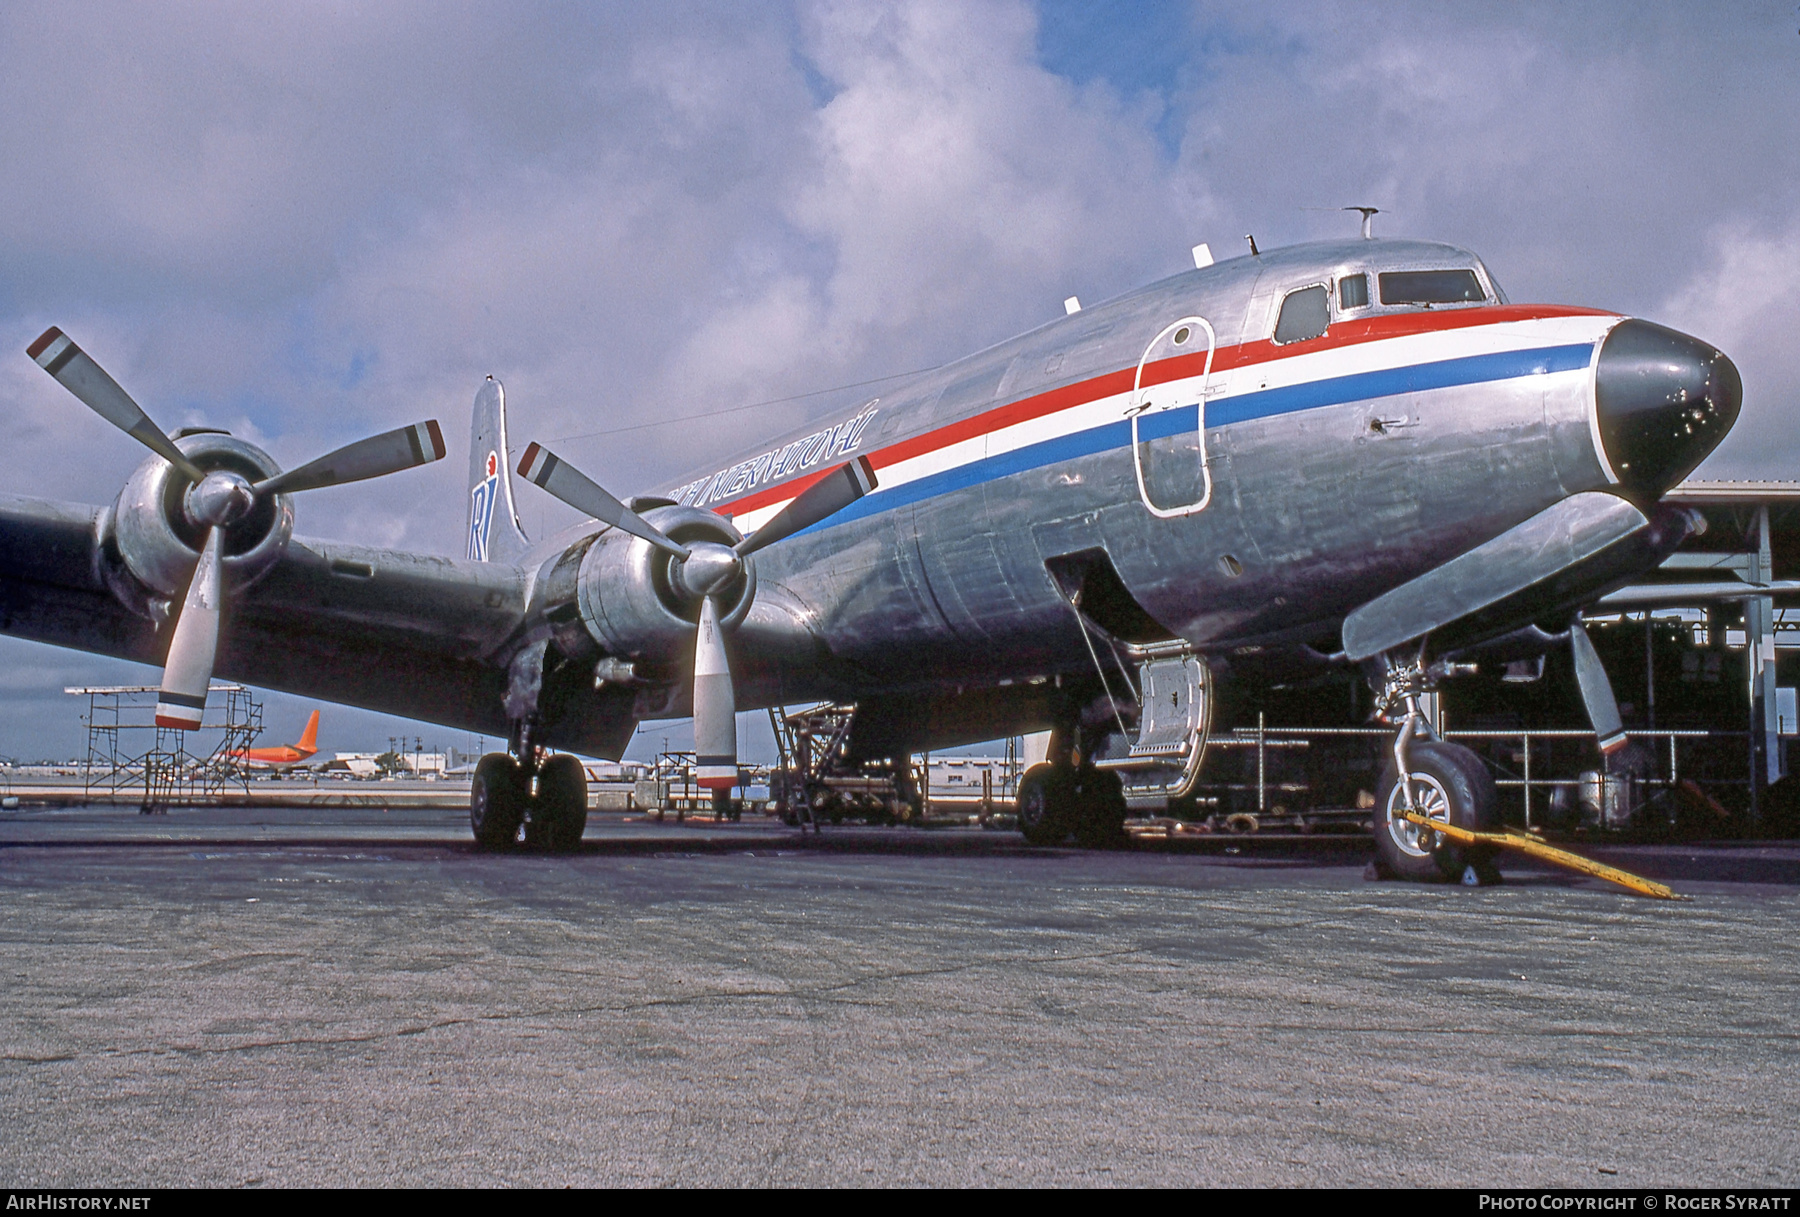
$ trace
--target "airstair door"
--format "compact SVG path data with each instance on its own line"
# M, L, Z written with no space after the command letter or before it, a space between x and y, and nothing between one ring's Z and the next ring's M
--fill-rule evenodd
M1213 497L1213 474L1207 448L1205 405L1217 345L1214 329L1205 318L1196 315L1182 317L1165 325L1147 345L1137 366L1127 412L1130 419L1134 470L1141 502L1158 519L1182 518L1205 511Z

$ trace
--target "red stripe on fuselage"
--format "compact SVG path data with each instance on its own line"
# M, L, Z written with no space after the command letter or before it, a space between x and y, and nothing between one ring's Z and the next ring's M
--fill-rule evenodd
M1220 372L1297 356L1399 337L1505 323L1569 317L1614 315L1605 310L1556 305L1508 305L1387 315L1334 323L1322 337L1281 345L1267 339L1216 348L1212 371ZM1136 372L1135 365L1023 398L877 450L866 456L877 470L979 436L1132 390ZM829 468L778 483L711 509L730 515L741 514L794 497L831 472ZM1205 369L1205 351L1160 360L1145 366L1143 384L1150 386L1201 375Z

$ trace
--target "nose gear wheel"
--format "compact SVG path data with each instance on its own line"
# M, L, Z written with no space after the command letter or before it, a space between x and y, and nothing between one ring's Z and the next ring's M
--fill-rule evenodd
M1499 828L1496 789L1483 761L1467 748L1440 740L1413 738L1406 749L1413 806L1434 821L1474 832L1492 832ZM1470 865L1483 872L1491 867L1492 848L1482 845L1462 845L1442 834L1404 819L1407 796L1400 783L1398 767L1390 760L1377 793L1375 839L1378 866L1396 877L1421 881L1458 880Z
M1387 827L1398 847L1409 855L1422 858L1430 855L1436 843L1436 834L1429 829L1399 817L1399 812L1405 807L1403 791L1397 781L1389 796L1387 810ZM1412 774L1412 790L1416 810L1430 819L1448 824L1450 820L1450 797L1440 782L1428 773L1416 772Z

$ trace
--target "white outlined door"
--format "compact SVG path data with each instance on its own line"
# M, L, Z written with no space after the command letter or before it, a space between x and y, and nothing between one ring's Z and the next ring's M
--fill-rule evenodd
M1141 501L1149 512L1158 519L1174 519L1193 515L1205 510L1212 500L1213 485L1206 433L1206 396L1216 350L1216 335L1208 320L1194 314L1169 323L1147 345L1137 366L1128 412L1130 418L1134 470ZM1184 479L1146 478L1146 464L1156 459L1149 446L1169 433L1157 420L1191 407L1196 412L1196 424L1191 451L1198 466L1191 471L1198 484L1182 493L1197 496L1186 502L1169 505L1155 502L1150 484ZM1145 371L1154 364L1198 352L1198 340L1203 332L1206 343L1205 358L1200 378L1159 376L1155 369L1148 378ZM1180 443L1178 451L1189 447Z

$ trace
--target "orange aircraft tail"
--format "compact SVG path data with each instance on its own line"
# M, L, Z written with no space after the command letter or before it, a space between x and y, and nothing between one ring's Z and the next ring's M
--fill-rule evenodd
M309 754L316 752L316 739L320 716L320 710L313 710L297 744L297 748Z

